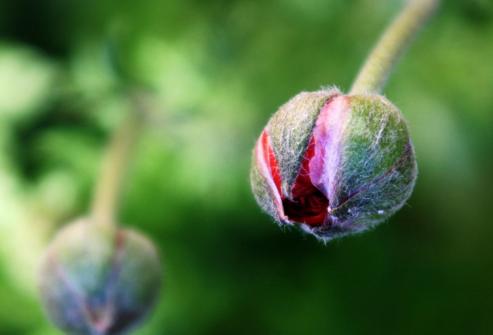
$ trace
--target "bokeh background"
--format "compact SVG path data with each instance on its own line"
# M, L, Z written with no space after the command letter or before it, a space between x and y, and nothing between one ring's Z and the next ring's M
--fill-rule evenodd
M144 1L2 0L0 6L0 334L59 335L44 317L36 292L36 270L43 250L58 228L87 211L105 144L131 105L127 87L151 93L154 116L139 144L122 200L119 220L146 233L157 243L165 265L165 286L154 314L135 335L253 334L493 334L493 288L493 1L484 0L445 1L441 10L416 41L397 68L385 92L408 118L419 161L420 173L415 192L403 210L373 232L324 245L296 231L281 231L256 205L250 192L248 175L251 151L255 140L273 111L297 92L335 84L346 91L367 53L403 1L376 0L218 0Z

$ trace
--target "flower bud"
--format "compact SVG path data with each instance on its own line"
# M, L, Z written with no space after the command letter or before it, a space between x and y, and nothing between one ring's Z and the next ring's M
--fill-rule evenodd
M50 246L42 263L40 275L40 290L43 303L49 317L61 330L68 334L81 335L99 335L122 334L140 322L156 301L161 280L159 259L155 249L151 242L140 234L128 229L119 229L95 224L89 219L81 219L69 225L59 232Z
M414 150L405 120L399 110L382 95L344 95L335 88L311 93L304 92L297 95L279 109L272 117L260 136L254 149L251 176L252 190L259 205L282 225L296 225L324 241L364 231L382 222L402 207L411 194L415 183L417 172Z

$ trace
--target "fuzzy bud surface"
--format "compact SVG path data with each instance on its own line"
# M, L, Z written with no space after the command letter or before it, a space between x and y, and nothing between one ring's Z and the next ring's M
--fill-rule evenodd
M135 231L91 224L90 219L79 219L59 232L50 246L42 263L40 274L40 292L45 309L50 319L65 333L77 335L102 335L123 334L138 324L154 305L158 294L161 280L160 264L156 250L149 240Z
M406 123L400 111L382 95L345 95L336 89L328 89L315 92L302 92L291 99L272 116L256 143L253 154L251 173L252 190L259 205L281 225L295 225L324 241L364 231L381 223L402 207L411 194L416 180L417 170L414 150Z

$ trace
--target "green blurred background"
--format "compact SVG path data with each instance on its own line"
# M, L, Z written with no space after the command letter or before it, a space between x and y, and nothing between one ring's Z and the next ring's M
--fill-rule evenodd
M251 148L272 112L297 92L334 84L346 91L367 53L403 1L383 0L242 0L120 1L30 0L1 0L0 13L0 334L58 335L44 317L36 292L36 269L43 250L58 228L87 211L105 143L131 105L124 88L128 83L151 92L155 115L140 143L124 193L120 214L121 221L146 233L158 244L165 266L165 287L155 312L136 334L239 334L493 334L493 203L493 1L484 0L444 1L442 9L401 61L385 92L408 118L421 169L416 188L406 207L373 232L324 245L296 231L283 231L258 209L250 192L248 176Z

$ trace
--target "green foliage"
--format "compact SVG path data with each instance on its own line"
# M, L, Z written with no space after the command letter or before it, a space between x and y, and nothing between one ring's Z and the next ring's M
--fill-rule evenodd
M129 175L121 208L121 223L138 228L158 244L166 270L165 287L156 312L137 334L379 334L490 334L493 329L491 318L493 281L491 250L491 199L493 160L493 101L490 96L493 85L493 13L488 1L444 1L443 9L419 37L390 80L386 95L399 107L409 122L421 175L408 205L379 230L325 247L292 231L281 232L257 207L249 189L248 175L252 145L271 114L296 92L317 90L322 85L337 84L346 92L369 49L402 1L339 0L239 1L41 1L14 0L0 2L0 280L0 334L57 335L41 311L34 279L42 251L60 224L87 211L104 144L130 104L124 88L133 83L152 92L154 113ZM116 58L107 48L116 48Z

